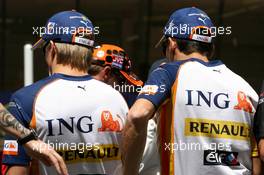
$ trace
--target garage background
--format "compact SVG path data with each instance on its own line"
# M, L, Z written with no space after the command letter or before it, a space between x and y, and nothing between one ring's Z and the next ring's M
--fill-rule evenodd
M90 18L94 25L100 27L100 34L95 38L100 42L117 44L123 47L134 61L135 72L139 75L141 79L146 80L149 67L156 60L163 56L161 50L153 48L155 44L162 35L162 29L171 13L176 9L184 7L195 6L206 11L213 20L216 26L232 27L232 34L227 36L218 36L216 43L216 53L214 58L220 59L231 69L243 77L258 91L264 77L264 73L263 69L264 63L263 53L264 49L264 0L193 0L104 0L30 0L23 1L19 0L0 0L0 94L11 92L23 87L23 46L27 43L33 43L40 37L33 34L33 27L37 27L44 26L47 19L55 13L61 11L75 9L83 13ZM48 75L43 55L41 51L36 51L34 54L34 82Z

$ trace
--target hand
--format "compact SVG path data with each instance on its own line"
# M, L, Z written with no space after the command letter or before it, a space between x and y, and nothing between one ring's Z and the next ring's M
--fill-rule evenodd
M68 175L67 167L66 166L64 161L60 155L49 145L40 140L32 140L23 145L29 155L30 156L43 162L45 165L50 166L55 166L56 170L59 175Z

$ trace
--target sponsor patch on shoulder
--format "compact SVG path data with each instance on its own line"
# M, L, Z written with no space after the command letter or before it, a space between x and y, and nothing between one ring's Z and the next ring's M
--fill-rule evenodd
M140 94L155 95L158 91L159 87L156 85L145 85L142 89L140 93Z
M18 155L18 144L16 140L6 140L4 141L4 145L3 154L6 155Z

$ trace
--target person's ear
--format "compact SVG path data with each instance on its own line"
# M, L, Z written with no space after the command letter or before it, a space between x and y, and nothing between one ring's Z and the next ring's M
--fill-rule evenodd
M177 42L176 41L169 37L168 39L169 41L169 48L174 51L177 47Z
M168 44L166 50L166 57L171 61L173 61L175 58L176 51L178 46L177 47L177 43L176 40L173 39L169 37L168 40Z
M57 48L54 42L52 41L50 41L50 51L52 62L53 62L57 54Z
M111 68L108 66L104 67L104 71L103 69L104 75L103 77L105 82L106 81L111 77Z
M45 59L48 66L51 66L52 64L51 51L50 53L51 49L51 44L50 43L48 44L47 45L45 49Z
M214 56L215 50L215 44L212 44L212 50L209 56L209 60L210 59Z

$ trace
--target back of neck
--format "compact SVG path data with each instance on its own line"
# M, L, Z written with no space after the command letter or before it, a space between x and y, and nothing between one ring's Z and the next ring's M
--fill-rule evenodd
M83 76L88 75L87 71L81 71L75 68L74 69L69 66L59 65L55 65L57 66L52 67L52 71L51 74L59 73L62 74L73 76Z
M207 57L202 55L199 53L194 52L196 53L192 53L188 55L186 55L181 53L176 56L175 60L178 61L187 60L193 58L195 58L201 60L205 62L209 62L208 58Z

